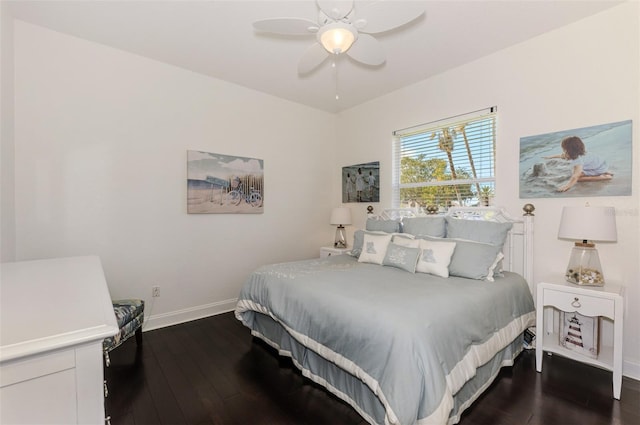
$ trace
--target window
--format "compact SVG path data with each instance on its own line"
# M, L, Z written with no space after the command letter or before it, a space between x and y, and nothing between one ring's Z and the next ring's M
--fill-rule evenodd
M451 206L468 206L489 205L493 197L495 189L495 125L497 108L494 107L468 114L401 130L394 131L393 204L397 208L437 206L442 211Z

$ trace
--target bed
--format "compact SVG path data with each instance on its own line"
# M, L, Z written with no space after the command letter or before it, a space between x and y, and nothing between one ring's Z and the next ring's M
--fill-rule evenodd
M352 254L263 266L251 274L239 295L235 315L254 335L292 359L303 374L352 406L368 423L376 424L456 424L462 414L492 382L502 367L511 365L523 348L523 332L536 323L531 288L533 215L527 214L517 220L499 208L471 208L451 208L447 214L421 216L406 210L387 210L379 216L368 216L365 229L355 231Z

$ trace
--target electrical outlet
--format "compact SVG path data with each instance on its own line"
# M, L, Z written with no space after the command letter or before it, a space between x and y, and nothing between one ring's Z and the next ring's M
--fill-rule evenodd
M152 289L152 297L159 297L160 295L160 287L158 286L153 286Z

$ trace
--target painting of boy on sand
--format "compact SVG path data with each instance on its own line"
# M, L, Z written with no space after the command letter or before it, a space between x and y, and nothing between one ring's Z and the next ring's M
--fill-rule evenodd
M263 161L258 159L240 157L197 151L187 151L187 213L239 213L258 214L263 213L264 185L263 170Z
M631 196L632 174L632 121L619 122L520 138L520 198L609 196Z

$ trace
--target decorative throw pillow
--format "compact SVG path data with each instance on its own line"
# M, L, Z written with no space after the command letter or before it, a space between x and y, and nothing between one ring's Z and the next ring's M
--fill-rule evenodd
M446 217L446 238L462 239L485 243L499 246L501 250L505 242L507 235L513 224L509 222L505 223L475 220L462 219L458 219L451 217Z
M492 280L495 266L502 257L501 247L494 245L472 241L456 239L456 246L449 267L449 274L456 276L480 280Z
M386 254L387 248L392 237L392 234L382 234L378 235L374 234L365 234L363 240L362 251L358 259L359 262L362 262L378 264L382 264Z
M413 248L419 248L420 244L420 241L415 239L413 235L405 234L395 234L392 239L392 243L403 246Z
M349 254L359 259L362 250L364 237L366 234L383 235L387 233L379 231L376 232L366 231L361 229L354 231L354 239L352 248Z
M449 265L456 246L456 242L446 241L436 241L421 239L420 242L421 253L416 268L417 272L433 274L445 278L449 277Z
M389 220L373 218L369 217L366 222L366 230L371 231L382 231L386 233L395 233L400 232L400 222L397 220Z
M444 216L434 216L432 217L413 217L403 218L402 225L403 233L415 235L423 235L435 237L445 237L446 231L446 224Z
M414 248L398 245L394 243L389 243L386 252L382 265L394 267L413 273L416 271L416 264L421 251L419 248L415 247Z

